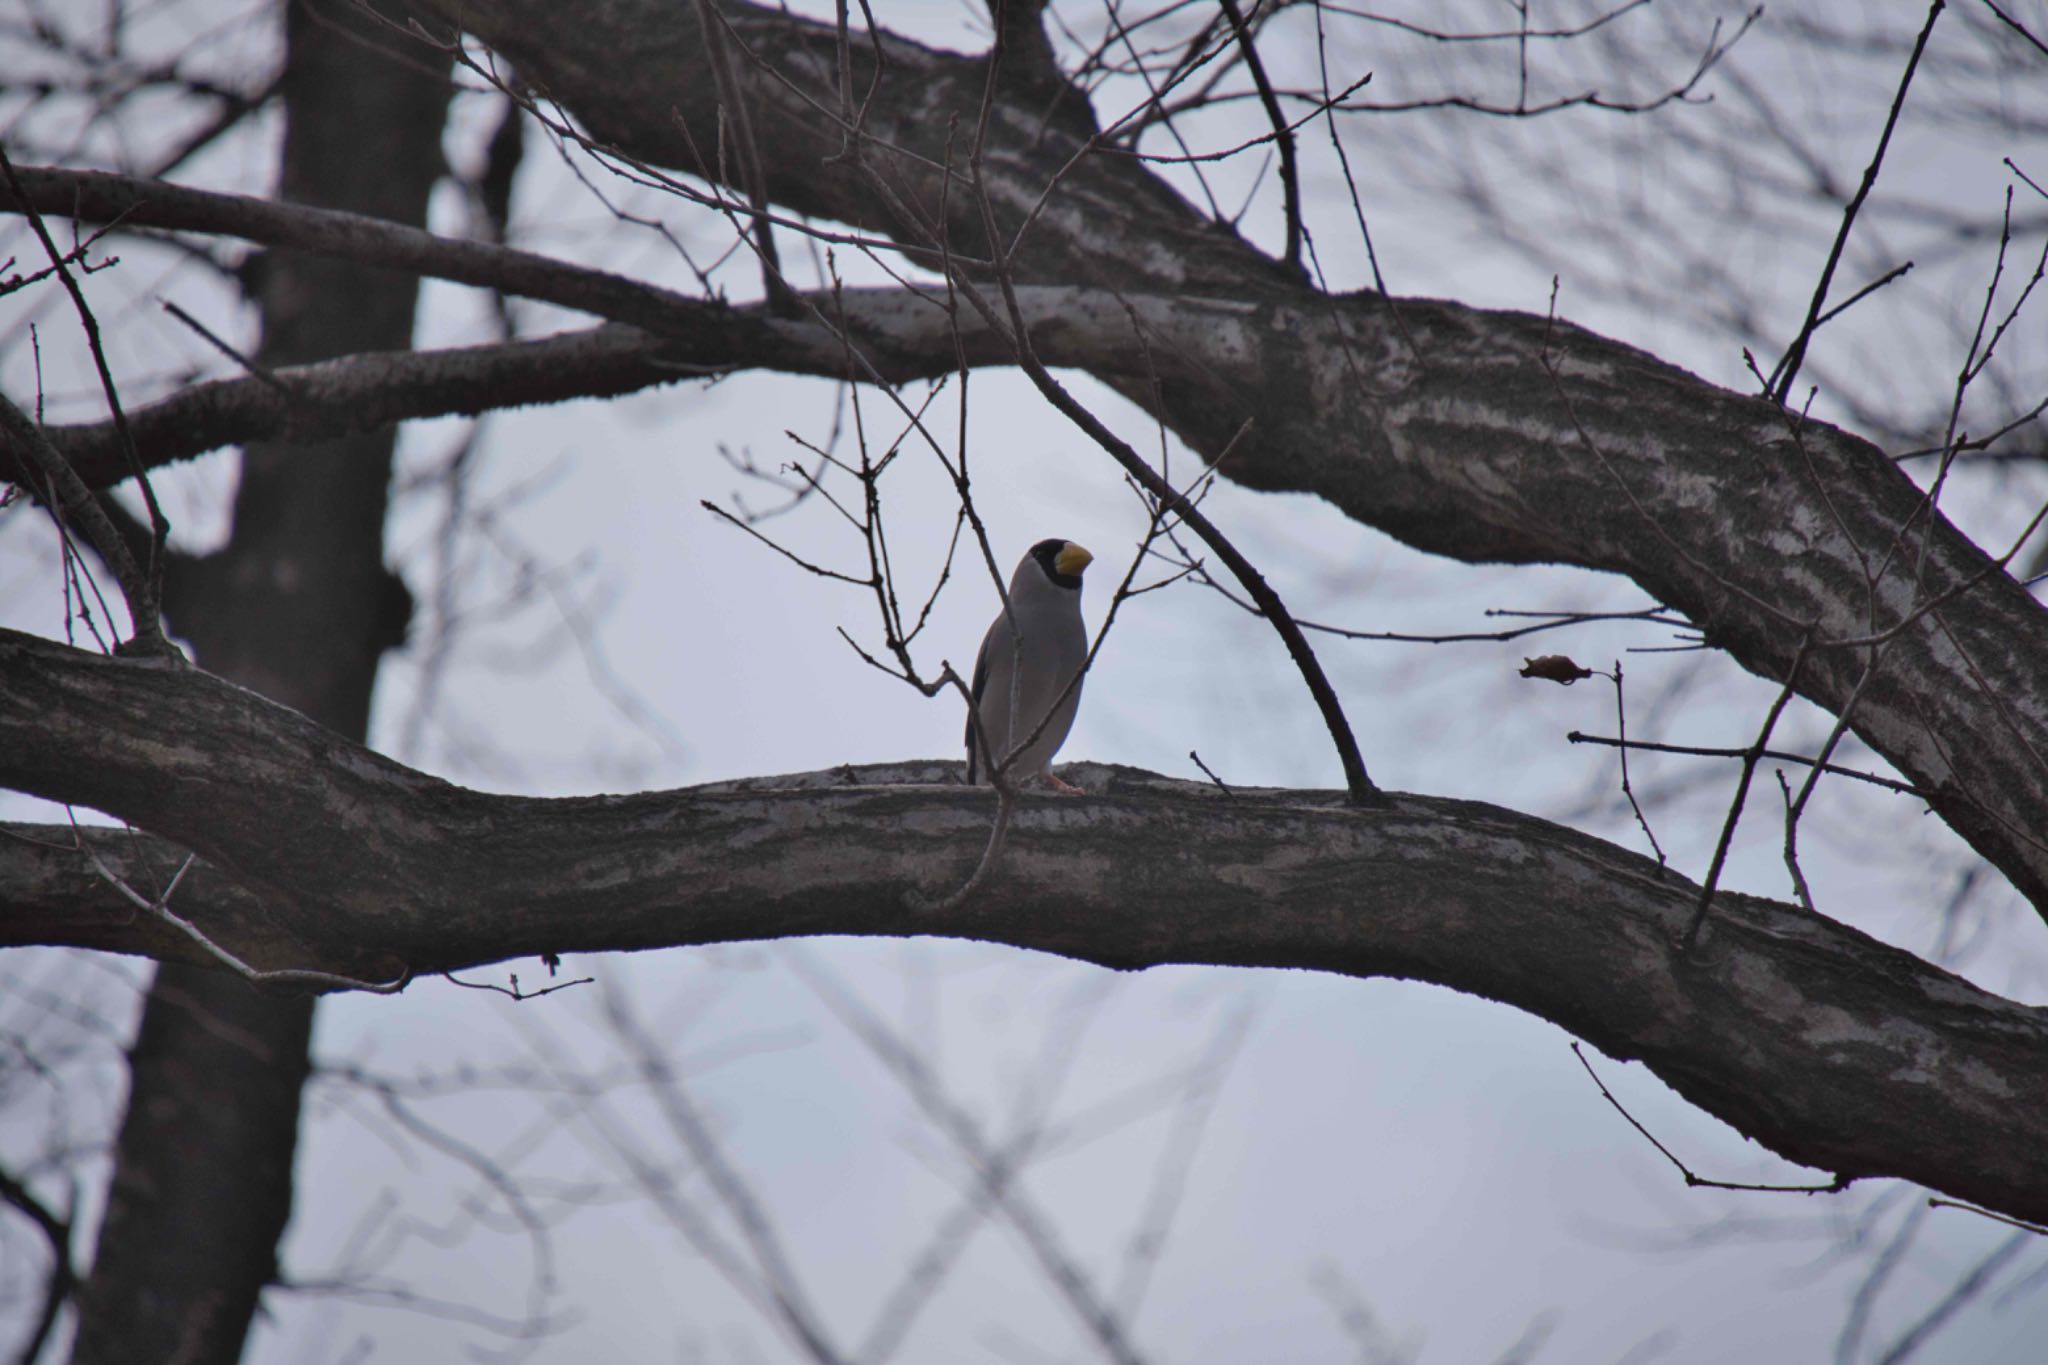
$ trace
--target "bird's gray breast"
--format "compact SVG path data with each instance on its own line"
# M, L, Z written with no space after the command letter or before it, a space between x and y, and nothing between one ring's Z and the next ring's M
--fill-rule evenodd
M1061 598L1046 600L1033 593L1013 593L1010 616L996 619L984 640L987 678L979 713L997 764L1015 744L1031 734L1050 712L1051 718L1010 770L1014 776L1022 777L1043 772L1071 728L1082 690L1078 682L1069 688L1086 657L1087 642L1077 594L1061 593ZM1013 617L1017 633L1009 629Z

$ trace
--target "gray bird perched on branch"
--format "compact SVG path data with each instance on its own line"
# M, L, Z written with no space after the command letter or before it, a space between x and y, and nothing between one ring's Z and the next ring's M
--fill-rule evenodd
M1080 606L1082 575L1093 556L1077 543L1049 538L1034 545L1015 569L1008 591L1008 612L999 614L986 633L975 664L971 689L974 707L966 731L968 782L975 783L981 770L993 771L1017 744L1030 741L1007 771L1018 781L1040 780L1069 793L1080 791L1051 774L1049 764L1069 732L1078 707L1088 643Z

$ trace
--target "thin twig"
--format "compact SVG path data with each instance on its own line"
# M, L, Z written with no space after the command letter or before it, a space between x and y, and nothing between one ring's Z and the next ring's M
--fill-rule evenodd
M145 621L137 623L134 644L142 654L166 654L174 652L162 635L159 619L162 567L170 528L140 458L102 343L98 322L65 261L3 147L0 147L0 173L4 173L12 196L46 252L73 305L86 339L131 478L135 479L149 515L151 535L150 560L142 580L144 594L141 604Z
M519 1002L539 999L555 992L586 984L593 984L597 978L587 977L556 983L536 991L527 991L520 988L517 974L510 974L510 987L487 982L472 982L459 979L451 972L443 972L442 977L454 985L466 989L499 993Z
M1848 1188L1856 1177L1837 1175L1830 1183L1797 1185L1730 1182L1697 1175L1624 1107L1606 1086L1584 1054L1581 1044L1575 1040L1570 1045L1572 1051L1607 1102L1680 1173L1687 1187L1719 1189L1732 1191L1811 1194L1838 1193Z
M1629 746L1626 735L1626 714L1624 692L1623 672L1620 661L1616 660L1613 670L1609 675L1615 686L1620 757L1621 788L1628 801L1656 856L1661 870L1667 863L1666 856L1655 836L1632 789L1628 766Z
M1745 758L1750 749L1684 745L1592 735L1573 730L1566 735L1568 742L1620 747L1642 751L1715 758ZM1909 783L1830 763L1821 763L1820 767L1828 773L1862 781L1900 793L1928 799L1929 794ZM1759 754L1759 758L1793 763L1809 767L1815 766L1816 760L1810 756L1767 748Z
M225 341L179 305L167 299L160 299L159 303L165 310L223 355L232 360L251 375L288 399L295 397L295 391L268 368Z
M1082 1265L1064 1250L1054 1230L1001 1165L999 1151L983 1133L979 1124L938 1085L927 1064L905 1041L886 1028L841 984L824 975L803 956L786 945L783 958L889 1071L936 1127L957 1148L989 1202L1003 1214L1038 1263L1042 1272L1106 1356L1122 1365L1138 1365L1142 1358L1129 1339L1128 1329L1112 1305L1105 1300Z
M1775 401L1783 407L1802 365L1810 339L1819 324L1829 287L1860 208L1876 183L1887 148L1918 65L1939 15L1945 7L1946 0L1932 0L1926 19L1901 78L1874 155L1854 196L1845 208L1843 218L1818 281L1805 321L1774 372L1772 393Z
M43 431L4 394L0 394L0 437L46 478L53 513L78 530L112 571L131 615L131 638L124 647L132 652L182 660L184 656L164 637L156 609L156 596L151 582L96 499L65 457L52 445Z
M1226 796L1234 799L1236 794L1199 756L1198 752L1191 749L1189 754L1190 758Z
M78 844L103 880L141 910L180 931L219 962L252 983L262 985L308 985L326 989L359 990L376 994L395 994L403 990L413 977L409 967L389 982L373 982L324 971L304 969L263 970L255 968L215 942L193 923L169 909L169 900L198 857L189 853L160 896L148 898L131 887L103 861L95 847L80 834Z
M1016 800L1015 784L1006 773L992 768L989 778L997 796L997 811L981 856L965 883L943 898L932 901L914 888L904 894L905 903L913 909L945 914L963 904L986 883L1001 859ZM989 751L975 699L968 686L947 661L941 663L941 674L935 685L952 687L965 702L973 744L982 754Z
M709 0L696 0L700 31L713 77L718 114L720 162L716 179L729 182L737 178L748 199L753 231L747 238L761 265L764 294L773 312L791 312L790 287L783 275L771 222L766 175L748 101L744 97L726 44L728 21ZM734 178L722 163L728 120L735 133L743 175ZM708 181L712 178L712 167L702 167Z
M1792 795L1789 782L1782 767L1773 771L1780 788L1785 811L1784 824L1783 856L1793 887L1795 896L1802 907L1810 913L1817 913L1798 855L1797 838L1802 810Z
M1706 917L1749 791L1754 772L1777 722L1794 693L1798 675L1809 651L1812 635L1810 627L1801 641L1780 691L1769 710L1755 742L1743 755L1742 772L1690 922L1682 940L1682 951L1689 954L1695 945Z
M1815 330L1844 313L1857 303L1910 272L1914 267L1914 262L1906 261L1890 270L1875 280L1861 288L1841 303L1830 308L1815 321Z
M2000 1213L1969 1203L1940 1197L1930 1196L1926 1205L1931 1208L1952 1208L1964 1211L2048 1238L2048 1226L2031 1222Z
M2048 44L2006 13L1992 0L1985 0L1987 7L2005 24L2043 54L2048 56Z
M1339 700L1301 630L1277 594L1258 571L1192 502L1150 468L1132 447L1071 396L1043 365L1031 344L1006 256L998 255L996 278L1009 316L1008 332L1017 361L1046 399L1093 440L1179 520L1190 527L1225 562L1253 600L1260 605L1283 640L1316 701L1339 755L1351 801L1366 802L1376 793ZM1003 322L972 282L955 270L955 286L995 330L1003 331ZM998 241L993 206L982 182L978 151L973 163L974 182L989 240Z
M1252 35L1236 0L1218 0L1230 23L1274 133L1279 156L1285 218L1285 243L1282 263L1293 272L1300 272L1303 225L1295 140L1269 80Z

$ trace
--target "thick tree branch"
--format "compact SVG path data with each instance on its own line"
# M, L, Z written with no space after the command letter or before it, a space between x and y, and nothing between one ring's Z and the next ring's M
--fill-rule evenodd
M1402 322L1429 364L1419 365L1382 309L1366 298L1290 306L1038 286L1018 290L1040 356L1136 385L1141 364L1179 396L1176 418L1197 437L1255 416L1255 434L1233 453L1228 473L1253 487L1308 489L1415 546L1468 560L1562 562L1623 572L1703 625L1709 639L1764 676L1783 677L1808 622L1819 646L1798 680L1803 694L1838 711L1856 691L1862 652L1827 645L1911 622L1852 715L1857 731L1920 788L1943 817L2039 905L2048 905L2048 865L2034 817L2048 802L2048 615L1979 549L1946 524L1873 445L1816 422L1791 431L1769 403L1717 389L1629 347L1544 318L1404 300ZM698 328L655 345L627 328L418 357L362 357L284 374L306 392L297 404L255 379L223 381L136 411L131 419L150 462L226 439L532 400L579 392L613 393L708 369L754 365L835 375L845 354L828 328L692 303ZM910 290L845 291L848 330L892 380L945 372L964 351L972 363L1008 363L1008 346L972 315L955 315ZM112 429L104 425L51 431L74 464L111 477L122 472ZM1904 554L1875 586L1869 575L1905 529L1930 542L1916 591ZM1948 593L1937 613L1913 614Z
M141 890L159 887L189 847L206 863L180 890L180 911L248 962L374 974L400 964L419 973L544 952L652 947L807 934L939 934L1012 943L1123 968L1178 962L1292 967L1431 980L1552 1019L1615 1057L1640 1058L1689 1099L1786 1156L1846 1177L1898 1175L2020 1218L2048 1217L2048 1112L2022 1098L2048 1092L2048 1012L2000 1000L1899 951L1790 905L1724 894L1692 959L1675 953L1696 889L1635 854L1536 819L1473 803L1391 794L1383 807L1349 808L1338 793L1215 791L1115 769L1090 777L1104 797L1018 804L1005 872L969 903L943 913L909 892L953 884L980 851L990 797L954 784L954 763L759 779L677 792L548 800L474 793L404 768L212 675L98 657L23 635L0 632L0 781L41 796L99 807L173 842L95 831L102 858ZM192 945L127 916L128 904L85 871L62 826L0 838L0 942L61 942L195 959Z
M815 321L776 316L763 306L730 307L678 297L664 303L659 331L619 324L537 338L435 351L373 353L194 385L127 414L144 466L151 468L254 439L325 439L372 430L409 418L455 415L589 397L609 397L679 380L753 368L839 379L845 374L847 338ZM977 317L953 315L935 299L908 289L879 288L805 297L840 319L882 377L893 383L943 376L965 361L978 366L1012 364L1014 349ZM1214 321L1234 319L1239 310L1171 300L1122 300L1109 293L1045 286L1019 290L1027 317L1046 330L1053 363L1116 373L1167 373L1189 381L1209 373L1182 357L1163 357L1149 367L1133 348L1133 305L1160 327L1199 335ZM47 428L48 439L94 488L128 477L120 434L110 421ZM0 478L29 476L0 444Z
M1940 516L1874 446L1817 423L1794 428L1766 403L1720 390L1642 353L1545 318L1404 300L1398 329L1375 299L1330 299L1278 278L1238 243L1233 274L1209 232L1200 274L1218 293L1138 296L1098 288L1021 290L1036 347L1049 363L1086 366L1143 399L1163 392L1167 418L1199 449L1215 452L1251 418L1257 434L1233 452L1228 474L1253 487L1309 490L1417 547L1465 559L1563 562L1623 572L1701 624L1710 639L1760 675L1781 679L1809 629L1817 647L1798 684L1806 695L1837 713L1855 696L1855 729L1924 792L1940 814L2039 906L2048 907L2048 856L2037 828L2048 790L2048 614ZM659 312L671 339L686 313L698 328L681 364L772 363L798 369L833 348L823 331L607 284L588 305ZM973 352L976 326L904 291L848 296L851 329L891 376L930 371L952 360L949 329L959 322ZM1150 275L1175 256L1187 209L1147 195L1094 203L1084 219L1060 211L1086 177L1079 169L1062 186L1026 244L1067 233L1082 255L1111 250L1141 226L1154 233ZM1008 116L996 117L986 169L998 195L1038 194L1064 154L1010 141ZM602 353L631 339L604 332L562 346L601 354L583 379L596 392L650 378L645 360ZM576 85L597 23L581 15L553 58L553 91L569 100L610 98ZM857 222L877 214L851 197L866 193L829 173L790 190L806 206ZM971 86L975 61L921 50L917 99ZM1830 645L1901 627L1877 678L1859 688L1863 652ZM794 18L752 13L749 30L800 47L817 37ZM749 94L785 103L784 117L830 118L790 96L788 71ZM906 119L906 90L892 76L875 94L877 116ZM1128 372L1139 353L1157 367L1158 388ZM667 121L636 133L659 151ZM1102 214L1132 219L1106 236ZM766 143L796 157L787 138Z
M939 50L886 31L857 35L842 53L835 24L806 21L771 7L714 0L737 51L738 99L746 101L764 154L767 197L795 212L895 237L904 204L949 229L954 257L986 257L978 207L948 188L949 115L973 129L987 84L987 59ZM1073 157L1091 146L1097 129L1084 93L1070 89L1057 99L1029 80L1002 89L984 145L1002 229L1012 233L1038 210L1044 185L1059 177L1060 193L1040 214L1013 261L1020 281L1119 284L1136 289L1180 289L1241 280L1249 258L1277 282L1288 278L1281 266L1251 252L1231 230L1193 214L1178 194L1134 158L1116 155ZM693 13L644 0L618 0L567 8L526 0L419 0L428 28L475 33L574 114L594 138L641 160L718 180L719 90ZM854 91L867 92L859 116L860 159L844 155L855 131L839 113L842 70ZM878 176L904 193L898 206L885 205L874 192ZM624 37L628 47L604 49Z
M2048 848L2038 818L2048 806L2048 616L1868 443L1712 386L1655 358L1538 316L1396 300L1403 332L1378 297L1329 299L1201 216L1140 165L1093 144L1086 120L1056 123L998 91L980 151L983 180L1004 233L1031 219L1012 259L1018 277L1199 302L1214 321L1207 336L1172 328L1152 335L1150 350L1190 371L1155 386L1111 371L1102 376L1162 415L1195 449L1214 457L1249 418L1257 434L1233 451L1227 476L1253 487L1317 492L1354 517L1422 549L1470 560L1563 562L1624 573L1691 618L1752 673L1782 681L1803 637L1817 642L1799 691L1852 722L1858 734L1926 792L1939 814L2048 915ZM948 128L980 126L987 59L940 52L885 33L845 53L866 102L861 169L842 153L851 132L833 111L841 62L833 28L736 0L719 3L747 50L741 78L770 156L770 197L802 212L891 233L902 201L947 226L962 254L987 255L965 195L947 196ZM604 139L645 160L715 174L688 153L717 129L712 83L686 25L653 0L619 0L570 12L535 0L423 0L422 7L488 41ZM1879 677L1859 687L1862 654L1830 643L1894 631ZM1053 339L1033 330L1044 359L1062 364Z
M428 351L374 352L193 385L129 412L130 427L144 463L149 469L252 441L311 442L373 432L408 419L481 413L529 405L616 396L719 371L731 362L691 362L686 349L628 325L606 324L587 330L525 340ZM111 422L48 427L50 443L70 459L87 485L103 488L128 477ZM729 357L746 352L744 324L723 329L715 351ZM0 479L14 475L7 449L0 446Z

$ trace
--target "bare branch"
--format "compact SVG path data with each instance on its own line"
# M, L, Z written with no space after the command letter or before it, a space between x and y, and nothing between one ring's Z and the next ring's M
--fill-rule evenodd
M987 799L957 786L950 762L745 781L680 792L549 800L482 795L416 773L195 669L174 672L0 632L0 781L31 794L99 807L190 849L261 897L183 893L184 917L242 960L297 962L361 978L366 954L436 972L520 956L823 933L941 934L997 940L1125 967L1169 961L1283 965L1441 981L1550 1017L1613 1057L1640 1058L1689 1099L1791 1159L1852 1177L1895 1174L2020 1219L2048 1219L2048 1117L2010 1095L2048 1092L2048 1019L1798 907L1717 891L1712 952L1678 951L1699 890L1645 858L1533 818L1476 803L1391 794L1360 808L1331 793L1217 792L1213 787L1103 769L1090 801L1019 803L1006 839L1011 875L942 916L905 902L906 888L955 876L986 840ZM143 921L100 879L0 839L0 942L75 942L205 962L198 944ZM141 855L124 840L80 833L125 881ZM1899 1080L1932 1068L1947 1078L1939 1088ZM1672 1001L1684 1001L1684 1027L1670 1027Z
M1819 1193L1838 1193L1848 1188L1854 1177L1839 1177L1827 1183L1797 1185L1730 1182L1697 1175L1623 1106L1603 1082L1585 1055L1581 1044L1575 1041L1570 1046L1574 1055L1598 1089L1602 1097L1641 1136L1680 1173L1687 1187L1751 1192L1812 1194Z
M1252 35L1236 0L1220 0L1270 123L1278 146L1285 213L1283 264L1298 272L1302 267L1301 255L1303 231L1299 178L1294 138L1272 88Z
M1779 405L1785 404L1802 365L1812 335L1819 325L1829 286L1858 213L1877 180L1886 151L1922 55L1946 0L1932 0L1926 19L1902 75L1876 149L1857 190L1844 209L1842 221L1815 288L1806 319L1774 371L1772 393Z

